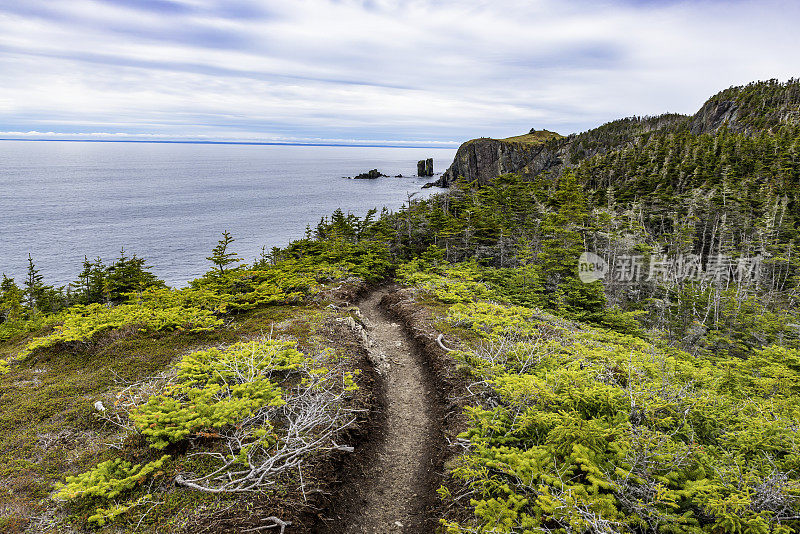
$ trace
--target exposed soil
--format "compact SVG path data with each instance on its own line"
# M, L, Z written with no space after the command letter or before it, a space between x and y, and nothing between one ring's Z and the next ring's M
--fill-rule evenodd
M371 444L355 451L362 455L359 468L350 471L351 480L346 484L334 507L336 518L331 522L337 526L331 530L345 534L378 534L393 533L416 534L434 531L436 523L430 512L435 500L435 489L440 479L441 462L439 453L442 445L441 404L430 373L421 354L400 323L392 320L382 299L393 290L386 288L373 291L358 304L366 330L369 356L382 376L384 418Z

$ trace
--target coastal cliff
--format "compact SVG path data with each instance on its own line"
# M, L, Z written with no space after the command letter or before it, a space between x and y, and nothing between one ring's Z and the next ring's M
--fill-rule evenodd
M756 135L763 131L774 132L782 127L800 124L800 84L790 83L783 86L775 80L726 89L708 99L693 116L671 113L650 117L631 117L617 120L579 134L572 134L566 137L547 130L532 130L527 134L503 139L481 138L470 140L460 146L451 165L432 186L447 187L460 176L479 185L487 185L494 177L508 173L518 173L524 176L534 176L542 172L559 170L562 166L576 164L581 160L613 150L633 146L651 133L660 132L673 134L688 133L694 135L713 134L722 129L747 135Z
M480 184L487 184L496 176L512 172L519 172L529 167L536 173L560 163L559 152L554 146L563 136L547 130L532 130L528 134L502 139L481 138L468 141L460 146L451 165L434 184L441 187L447 187L458 177L463 176L469 181L476 181Z

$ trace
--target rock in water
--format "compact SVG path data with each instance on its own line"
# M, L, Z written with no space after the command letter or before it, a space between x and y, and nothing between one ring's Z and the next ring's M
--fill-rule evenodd
M387 175L381 174L377 169L373 169L365 173L362 173L354 177L354 179L374 179Z
M417 164L417 176L433 176L433 158L429 158L426 160L419 160Z

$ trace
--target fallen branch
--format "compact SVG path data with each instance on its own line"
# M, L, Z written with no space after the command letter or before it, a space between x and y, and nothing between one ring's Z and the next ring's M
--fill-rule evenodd
M286 527L292 525L292 521L284 521L274 516L271 516L264 519L264 521L271 521L274 523L271 525L267 525L256 527L249 529L241 531L244 532L256 532L262 530L271 529L276 527L280 527L280 534L284 534Z
M451 349L447 347L443 344L443 334L439 334L439 335L436 340L438 345L444 350L447 352L451 352L455 349Z
M333 450L353 452L353 447L336 443L336 439L343 430L353 425L356 421L355 410L348 408L346 400L348 392L334 372L328 372L324 376L304 368L304 379L301 384L289 391L284 404L277 406L266 406L258 410L239 425L221 432L221 438L228 448L226 452L201 452L196 454L214 458L218 462L215 471L204 475L181 474L174 479L177 485L209 493L234 493L257 492L275 484L279 476L300 466L304 459L311 455ZM268 426L272 428L269 436L259 435L258 430Z

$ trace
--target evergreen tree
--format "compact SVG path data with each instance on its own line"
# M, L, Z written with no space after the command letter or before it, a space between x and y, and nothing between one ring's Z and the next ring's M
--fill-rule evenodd
M206 258L207 259L212 262L219 271L219 274L224 274L226 271L226 267L229 270L235 270L240 266L236 265L241 262L237 253L228 251L228 246L234 241L229 232L225 231L222 234L223 237L219 241L217 246L212 250L212 255ZM231 268L228 268L229 265L235 265Z
M541 227L542 237L541 251L538 256L539 263L544 280L545 302L548 306L559 311L568 316L582 321L599 322L602 318L602 312L605 305L605 299L601 282L583 283L578 277L578 261L585 248L582 230L587 218L586 200L582 188L577 184L574 173L567 171L560 178L555 192L551 200L554 210L543 218Z
M128 294L154 287L166 287L163 281L159 280L154 274L149 271L145 260L134 255L129 258L125 255L123 248L118 259L106 269L105 284L107 288L108 299L113 302L123 302Z
M35 266L30 253L28 259L28 268L25 283L25 302L30 312L34 313L44 305L44 297L46 293L46 287L43 282L43 277Z
M0 323L16 320L23 316L24 309L23 305L24 293L15 282L12 278L8 278L4 273L0 285Z

